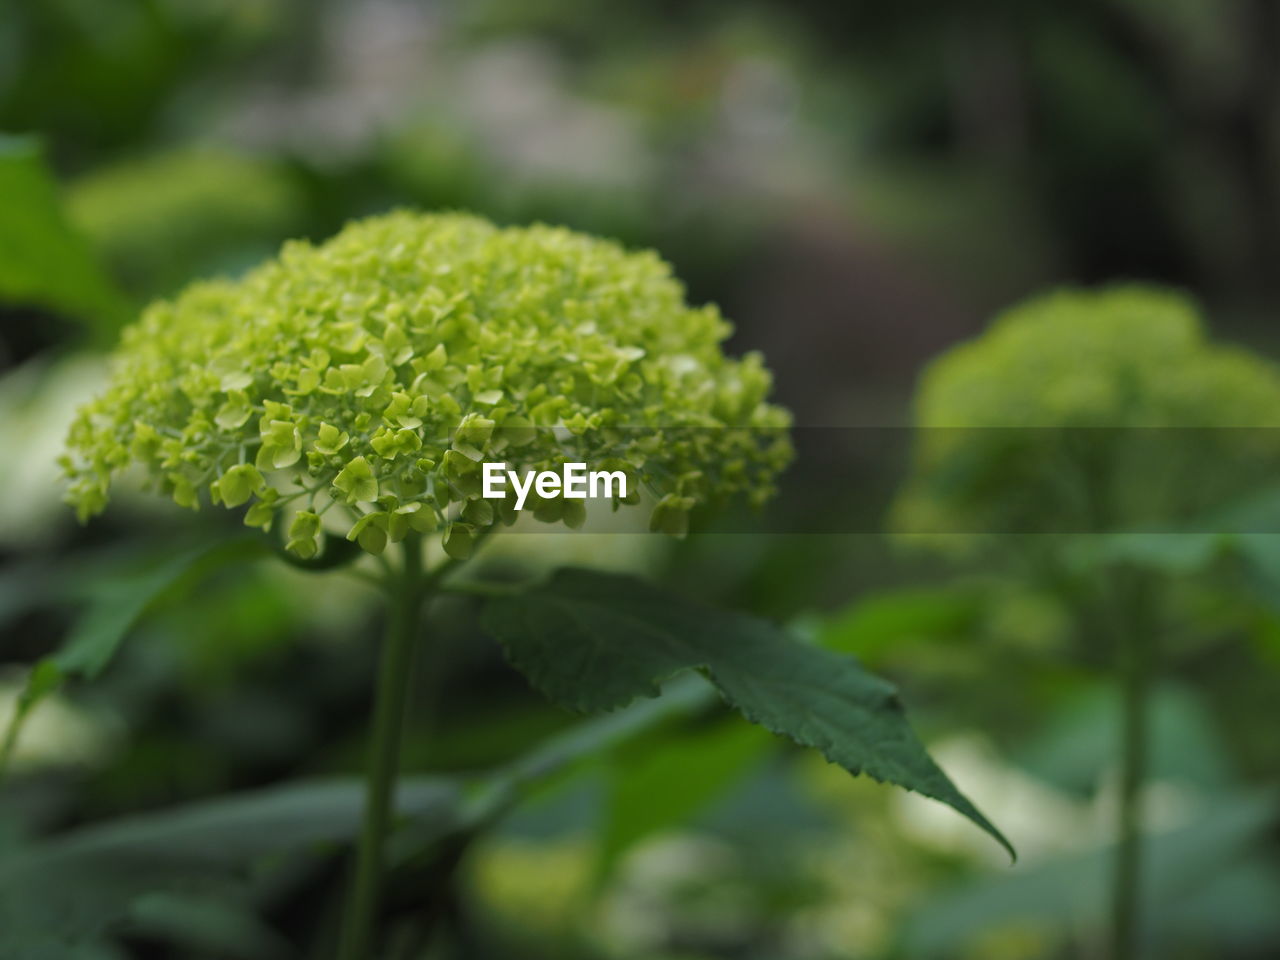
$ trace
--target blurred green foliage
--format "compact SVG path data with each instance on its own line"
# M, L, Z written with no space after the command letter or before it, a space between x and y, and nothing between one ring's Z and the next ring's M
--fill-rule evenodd
M122 321L127 309L125 301L84 240L70 223L61 203L58 187L47 170L38 141L31 137L0 137L0 195L5 198L0 218L0 296L10 303L42 306L78 320L108 337Z
M148 295L173 291L194 276L239 272L264 258L305 224L303 201L298 185L278 164L214 147L190 146L128 160L81 177L68 187L67 214L93 245L99 256L130 288Z
M0 129L11 136L0 150L0 328L5 372L0 517L0 709L15 706L29 666L57 651L98 595L126 604L125 575L170 557L180 526L195 542L235 532L124 496L102 526L77 531L61 511L52 457L69 409L95 388L99 353L133 305L207 274L237 274L289 234L324 240L347 220L400 205L473 210L506 224L541 219L657 248L689 283L691 301L717 300L740 325L731 349L764 348L801 423L904 424L916 370L1002 309L1044 287L1107 281L1167 282L1194 291L1218 335L1272 351L1280 240L1280 164L1275 163L1277 7L1271 0L1016 2L589 4L576 0L423 4L229 0L5 3L0 20ZM1082 627L1078 572L1137 562L1168 578L1166 660L1154 710L1152 957L1254 960L1277 952L1275 687L1280 660L1280 540L1265 451L1237 473L1195 442L1138 463L1196 515L1193 531L1086 543L1048 583L1013 562L1041 541L1006 535L980 563L959 565L866 535L693 537L675 551L632 536L514 537L488 560L493 572L519 580L565 562L648 572L791 626L893 678L939 760L1018 845L1023 861L1009 872L978 833L768 739L752 747L746 726L720 727L703 691L642 722L617 714L610 754L543 783L526 751L573 721L528 690L458 601L440 603L440 647L416 677L405 769L415 775L480 777L501 764L533 803L462 853L423 834L401 838L424 858L398 866L388 922L396 957L580 957L595 960L877 960L924 957L1025 960L1093 955L1118 731L1108 637ZM114 662L90 685L72 678L31 716L0 798L0 881L19 885L10 910L87 888L92 898L132 897L137 849L200 804L255 804L280 780L351 776L360 766L376 621L364 585L246 562L173 584L148 604ZM308 956L329 938L349 819L321 823L327 844L294 857L285 848L324 817L229 834L247 854L225 896L137 900L114 957ZM988 458L949 490L1052 527L1042 498L993 499L1024 486ZM163 862L185 878L234 853L205 805L207 833ZM1021 414L1041 384L1012 357L993 365ZM848 483L897 485L910 465L886 455ZM1139 364L1160 341L1128 326L1112 353ZM35 881L21 867L53 847L66 868ZM981 382L939 402L947 416L988 395ZM1169 502L1136 491L1121 501L1167 519ZM1066 343L1044 361L1090 376ZM1157 386L1175 378L1149 362Z

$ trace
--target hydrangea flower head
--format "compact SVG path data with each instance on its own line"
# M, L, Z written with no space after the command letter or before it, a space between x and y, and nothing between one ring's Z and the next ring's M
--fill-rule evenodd
M1033 299L1001 315L982 336L946 352L924 372L916 399L917 444L914 474L896 505L895 526L902 530L966 532L1040 532L1164 524L1193 517L1230 494L1223 484L1239 487L1280 466L1280 368L1248 350L1213 343L1206 337L1196 307L1179 293L1143 286L1118 286L1094 291L1069 289Z
M324 245L290 242L277 257L239 280L195 283L174 299L154 304L125 332L107 391L81 411L71 430L64 465L70 480L69 498L84 519L104 509L113 478L135 463L176 502L195 509L205 498L229 508L249 504L245 523L265 527L287 518L290 550L304 557L315 554L324 514L343 516L348 535L372 553L412 531L441 531L450 554L463 556L479 530L514 518L508 500L481 499L481 462L504 461L513 469L557 470L566 461L622 470L649 489L656 499L651 526L677 531L694 504L737 494L761 502L790 456L787 412L765 402L772 381L758 354L728 360L720 347L730 328L714 307L689 307L668 266L653 253L630 253L612 243L550 226L501 229L474 216L398 212L352 224ZM582 519L582 502L556 498L535 504L537 518L576 526Z

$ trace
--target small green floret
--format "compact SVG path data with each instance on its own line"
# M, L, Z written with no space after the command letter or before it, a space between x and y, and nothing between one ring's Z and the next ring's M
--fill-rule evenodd
M325 244L287 243L280 255L240 280L195 283L173 300L155 303L125 332L107 391L81 411L72 428L65 460L70 499L83 519L104 510L113 478L135 463L178 503L195 509L204 498L234 508L251 501L246 522L266 528L285 510L291 551L307 557L316 553L321 517L345 516L349 535L371 553L415 530L441 532L450 555L462 556L485 527L514 519L511 509L480 501L480 462L500 459L519 471L555 469L568 460L616 464L650 491L660 505L654 527L678 532L686 507L737 494L761 503L790 457L787 412L766 402L772 381L759 356L728 360L719 346L731 328L713 307L690 308L668 265L651 253L630 253L612 243L548 226L502 229L472 216L396 213L353 224ZM540 503L536 516L575 525L582 521L581 504Z

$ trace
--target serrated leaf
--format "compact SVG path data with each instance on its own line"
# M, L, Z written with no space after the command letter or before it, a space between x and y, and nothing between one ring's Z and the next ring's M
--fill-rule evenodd
M128 314L127 302L95 259L86 240L73 229L62 208L56 183L47 171L37 138L0 135L0 194L5 200L0 206L0 300L48 307L76 319L90 321L102 335L113 333Z
M547 584L487 601L484 626L503 644L510 662L551 700L583 712L614 710L639 696L658 696L662 682L685 669L703 671L733 706L752 722L813 748L854 774L864 773L946 803L989 833L1013 855L1009 842L937 767L911 729L894 687L864 670L855 659L799 643L765 620L719 610L669 593L636 578L576 569L559 570Z

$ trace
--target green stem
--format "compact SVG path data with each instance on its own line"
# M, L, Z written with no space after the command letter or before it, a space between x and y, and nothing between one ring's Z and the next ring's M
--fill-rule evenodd
M344 915L338 953L339 960L370 960L384 868L386 839L392 817L402 729L411 674L414 645L425 595L420 538L412 535L404 542L404 564L399 576L389 580L390 602L376 690L370 752L366 774L366 799L363 825L356 854L354 877Z
M1111 960L1136 960L1139 954L1142 857L1142 793L1147 771L1147 701L1152 669L1152 639L1149 625L1143 616L1147 600L1139 592L1130 595L1121 630L1119 659L1122 702L1122 732L1117 841L1114 865L1112 900Z
M22 696L15 707L13 715L6 727L0 747L0 784L6 779L16 748L18 739L30 709L30 704L25 702L26 698Z

